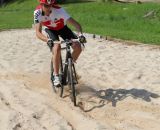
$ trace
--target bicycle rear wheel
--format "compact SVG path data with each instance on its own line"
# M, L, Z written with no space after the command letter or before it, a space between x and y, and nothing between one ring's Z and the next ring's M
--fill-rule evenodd
M61 98L63 95L63 89L62 78L62 74L61 72L59 76L61 81L61 86L59 87L54 86L53 82L54 78L53 73L54 71L53 66L53 62L51 58L51 67L50 65L51 69L51 81L54 92L60 96ZM60 71L62 71L61 67L63 66L61 64L60 66Z
M76 94L74 81L73 72L72 64L72 60L70 57L68 60L68 86L69 84L72 92L71 97L72 102L73 101L75 107L76 105Z

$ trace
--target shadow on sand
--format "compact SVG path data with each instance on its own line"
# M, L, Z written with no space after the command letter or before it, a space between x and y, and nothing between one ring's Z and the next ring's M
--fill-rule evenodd
M96 91L96 90L92 88L94 87L84 86L78 91L81 93L90 93L91 97L97 97L101 99L98 105L94 106L90 109L89 110L85 110L85 112L88 112L94 110L92 109L103 107L105 105L105 101L111 102L113 107L116 107L117 102L121 101L128 97L133 97L135 99L140 99L147 102L150 102L152 98L159 98L160 96L160 95L159 95L155 93L150 92L144 89L139 89L133 88L128 90L126 89L114 89L110 88L105 90L100 90Z

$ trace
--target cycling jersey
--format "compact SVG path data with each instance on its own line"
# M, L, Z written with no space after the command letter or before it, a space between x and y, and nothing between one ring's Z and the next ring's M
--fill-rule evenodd
M49 16L45 15L43 11L42 12L42 7L43 6L39 5L34 12L34 23L37 24L35 23L40 23L44 26L52 30L59 30L63 28L66 24L66 22L70 17L70 16L62 7L56 6L54 4L54 7L53 5Z

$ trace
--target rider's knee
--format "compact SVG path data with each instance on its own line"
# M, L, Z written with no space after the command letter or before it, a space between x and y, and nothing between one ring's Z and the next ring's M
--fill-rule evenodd
M83 52L82 51L82 48L80 46L79 48L79 53Z
M78 43L74 43L72 47L73 47L74 50L81 52L82 50L81 45Z
M60 44L54 44L54 51L60 51L61 49L61 48Z
M82 49L80 43L79 45L78 43L76 48L79 53L81 53Z

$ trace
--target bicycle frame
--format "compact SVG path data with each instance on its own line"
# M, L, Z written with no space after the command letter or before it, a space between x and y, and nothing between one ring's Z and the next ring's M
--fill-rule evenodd
M71 58L71 60L72 60L71 49L71 44L73 44L69 42L67 43L66 44L66 48L65 46L66 51L66 55L64 64L64 68L63 66L62 59L61 57L61 65L62 71L60 72L63 72L62 77L62 83L63 85L67 85L67 81L66 83L67 78L68 64L68 59ZM78 84L77 76L76 73L75 66L73 62L73 60L72 63L73 71L77 84Z
M76 106L76 95L75 84L78 84L78 82L75 68L74 63L72 58L71 49L72 41L67 40L65 41L61 42L66 44L66 47L65 48L61 48L61 49L65 49L66 50L66 54L64 64L63 63L62 56L60 56L60 70L59 75L60 73L59 77L61 78L61 87L58 87L60 91L59 90L60 94L60 98L61 96L62 98L63 94L64 85L68 85L70 88L72 92L71 94L71 98L74 103L74 106ZM53 62L51 59L51 80L53 84L53 78L54 80L53 73ZM56 89L56 88L52 83L52 86L56 93L59 92Z

